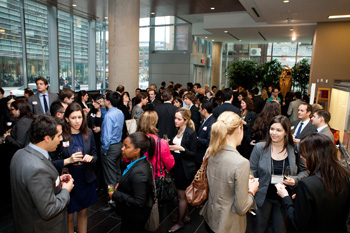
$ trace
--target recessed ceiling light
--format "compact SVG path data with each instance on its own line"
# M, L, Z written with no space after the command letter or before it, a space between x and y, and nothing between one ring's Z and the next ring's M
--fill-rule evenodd
M209 9L214 10L215 10L215 7L212 7Z
M212 40L213 43L215 40Z
M224 33L228 33L228 31L224 31Z
M289 3L289 0L283 0L283 3Z
M241 42L243 40L240 39L239 41Z
M332 19L343 18L350 18L350 15L330 15L332 16L328 16L328 19Z
M292 39L292 41L295 41L296 40L296 36L293 36Z
M73 8L74 7L78 6L76 4L72 4Z
M154 15L155 13L156 12L151 12L151 15Z
M294 29L292 28L288 29L291 31L294 31Z
M108 17L103 17L106 19L108 19Z
M205 38L207 39L209 37L206 36Z

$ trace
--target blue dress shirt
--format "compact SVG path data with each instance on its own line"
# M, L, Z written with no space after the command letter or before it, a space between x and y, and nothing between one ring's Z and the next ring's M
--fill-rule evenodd
M101 136L102 148L102 152L103 154L107 153L108 149L109 149L110 145L121 142L124 119L124 114L118 108L114 107L111 107L107 112L103 120L102 127Z

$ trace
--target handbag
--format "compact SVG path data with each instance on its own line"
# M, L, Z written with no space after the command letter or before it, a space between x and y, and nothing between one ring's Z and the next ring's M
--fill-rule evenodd
M157 150L156 167L156 174L155 178L156 190L159 203L164 203L173 200L177 195L177 190L173 179L171 173L167 172L163 167L163 165L161 161L161 139L158 138L157 143ZM157 176L158 172L158 158L159 156L160 170L159 170L161 177ZM165 171L165 178L163 175Z
M150 232L155 232L158 228L160 224L159 223L159 217L158 202L156 194L156 188L155 181L153 178L153 189L154 199L154 203L151 210L150 215L145 225L144 229ZM150 165L152 172L152 178L153 176L153 171L151 163Z
M125 121L126 126L127 128L128 134L132 134L132 133L136 132L137 126L136 120L134 118L134 113L132 119L126 120Z
M208 196L209 189L207 177L206 172L207 170L208 158L205 156L201 166L199 170L197 172L192 182L187 188L185 192L186 198L189 204L193 206L199 206L205 202L207 200Z

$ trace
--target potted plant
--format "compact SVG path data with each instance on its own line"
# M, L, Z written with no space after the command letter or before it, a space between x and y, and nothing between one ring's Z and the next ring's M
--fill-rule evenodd
M309 80L310 70L310 60L305 58L295 64L292 69L293 85L294 89L296 87L300 87L302 94L306 94L308 89Z
M226 73L229 79L229 84L232 88L233 83L241 86L246 89L251 89L256 86L257 83L256 74L257 63L255 61L245 60L241 60L239 61L235 61L230 64L226 69Z
M263 64L259 65L257 74L258 76L258 80L262 88L268 89L269 86L273 85L275 86L279 86L279 78L281 74L282 69L282 65L281 64L277 59L273 59L273 60L267 62Z

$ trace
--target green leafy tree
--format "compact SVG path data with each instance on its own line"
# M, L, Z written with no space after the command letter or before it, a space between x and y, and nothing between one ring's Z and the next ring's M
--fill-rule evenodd
M281 74L282 70L282 66L280 62L279 63L277 59L274 59L270 61L263 64L259 65L257 69L258 81L259 82L261 87L267 89L270 85L279 86L279 78Z
M309 82L310 68L310 60L305 58L295 64L292 69L293 86L296 87L300 87L302 94L306 94L307 92Z
M256 86L257 82L256 73L257 69L257 63L254 61L246 60L243 60L239 61L235 61L229 65L226 69L226 72L229 79L229 84L232 88L233 83L241 86L246 89L251 89Z

